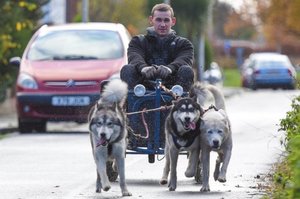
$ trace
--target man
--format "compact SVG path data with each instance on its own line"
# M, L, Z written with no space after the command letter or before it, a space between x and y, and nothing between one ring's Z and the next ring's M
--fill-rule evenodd
M170 29L175 25L176 21L173 10L168 4L161 3L154 6L149 17L149 22L151 26L147 28L147 35L142 35L134 36L129 44L128 51L128 64L123 67L121 71L121 79L126 82L127 82L129 89L133 89L136 84L143 83L145 79L148 80L162 79L162 84L169 88L176 84L182 85L184 91L188 91L193 83L194 75L192 68L194 53L193 44L185 38L177 36L175 31Z

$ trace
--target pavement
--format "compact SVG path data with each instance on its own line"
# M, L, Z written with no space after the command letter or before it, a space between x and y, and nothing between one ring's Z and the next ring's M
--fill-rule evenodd
M18 126L16 109L15 100L15 98L8 98L2 103L0 103L0 134L2 133L11 132L17 130Z
M8 98L2 103L0 103L0 134L5 133L13 132L17 131L18 127L17 115L16 111L16 107L15 103L16 99L13 97L12 98ZM243 91L241 88L237 88L225 87L221 89L223 91L225 98L228 98L234 95L239 94Z

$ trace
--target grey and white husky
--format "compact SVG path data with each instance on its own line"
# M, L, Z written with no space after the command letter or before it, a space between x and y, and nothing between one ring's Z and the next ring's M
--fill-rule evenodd
M198 102L205 111L204 112L201 117L201 121L200 128L201 131L200 136L201 154L202 174L202 186L201 191L204 192L210 191L209 182L210 153L212 151L218 152L218 157L216 161L215 169L214 174L214 179L220 182L226 182L226 174L232 151L232 135L230 123L225 108L225 102L224 97L220 90L216 87L212 85L202 85L197 81L192 87L190 94L192 96L196 96ZM204 106L210 103L214 104L210 108ZM211 103L210 99L214 100Z
M123 196L131 196L131 194L128 190L125 180L125 156L127 144L127 133L126 116L122 108L127 96L127 84L119 79L113 79L104 87L104 91L102 92L99 100L91 110L89 116L89 124L90 136L93 154L97 169L96 192L101 192L101 189L107 191L111 188L107 172L107 161L114 161L113 169L119 173L121 191Z

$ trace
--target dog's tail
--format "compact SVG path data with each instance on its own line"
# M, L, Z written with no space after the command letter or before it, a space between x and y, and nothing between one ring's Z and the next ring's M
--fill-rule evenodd
M124 102L128 92L128 87L126 83L123 81L119 79L114 79L110 81L104 86L104 89L102 93L101 92L101 96L100 100L105 103L114 104L112 103L117 103L119 104Z
M213 94L215 102L215 105L217 109L221 109L225 110L225 102L224 95L222 93L216 86L212 85L207 85L207 89Z
M216 86L208 84L206 85L204 85L199 82L195 82L190 91L190 96L192 97L196 97L197 99L197 101L203 108L205 105L209 105L214 102L215 105L217 109L221 109L225 110L225 101L224 97L222 93Z

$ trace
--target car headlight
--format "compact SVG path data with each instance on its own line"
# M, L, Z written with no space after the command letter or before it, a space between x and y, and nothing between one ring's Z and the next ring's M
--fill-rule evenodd
M139 97L141 97L145 95L146 91L146 89L144 85L140 84L139 84L135 86L134 89L134 94Z
M183 87L179 85L174 85L171 89L171 90L175 95L179 96L179 97L183 95Z
M23 74L20 74L18 78L17 83L20 87L27 89L38 89L38 87L37 83L32 76L31 76L27 74L21 73Z

